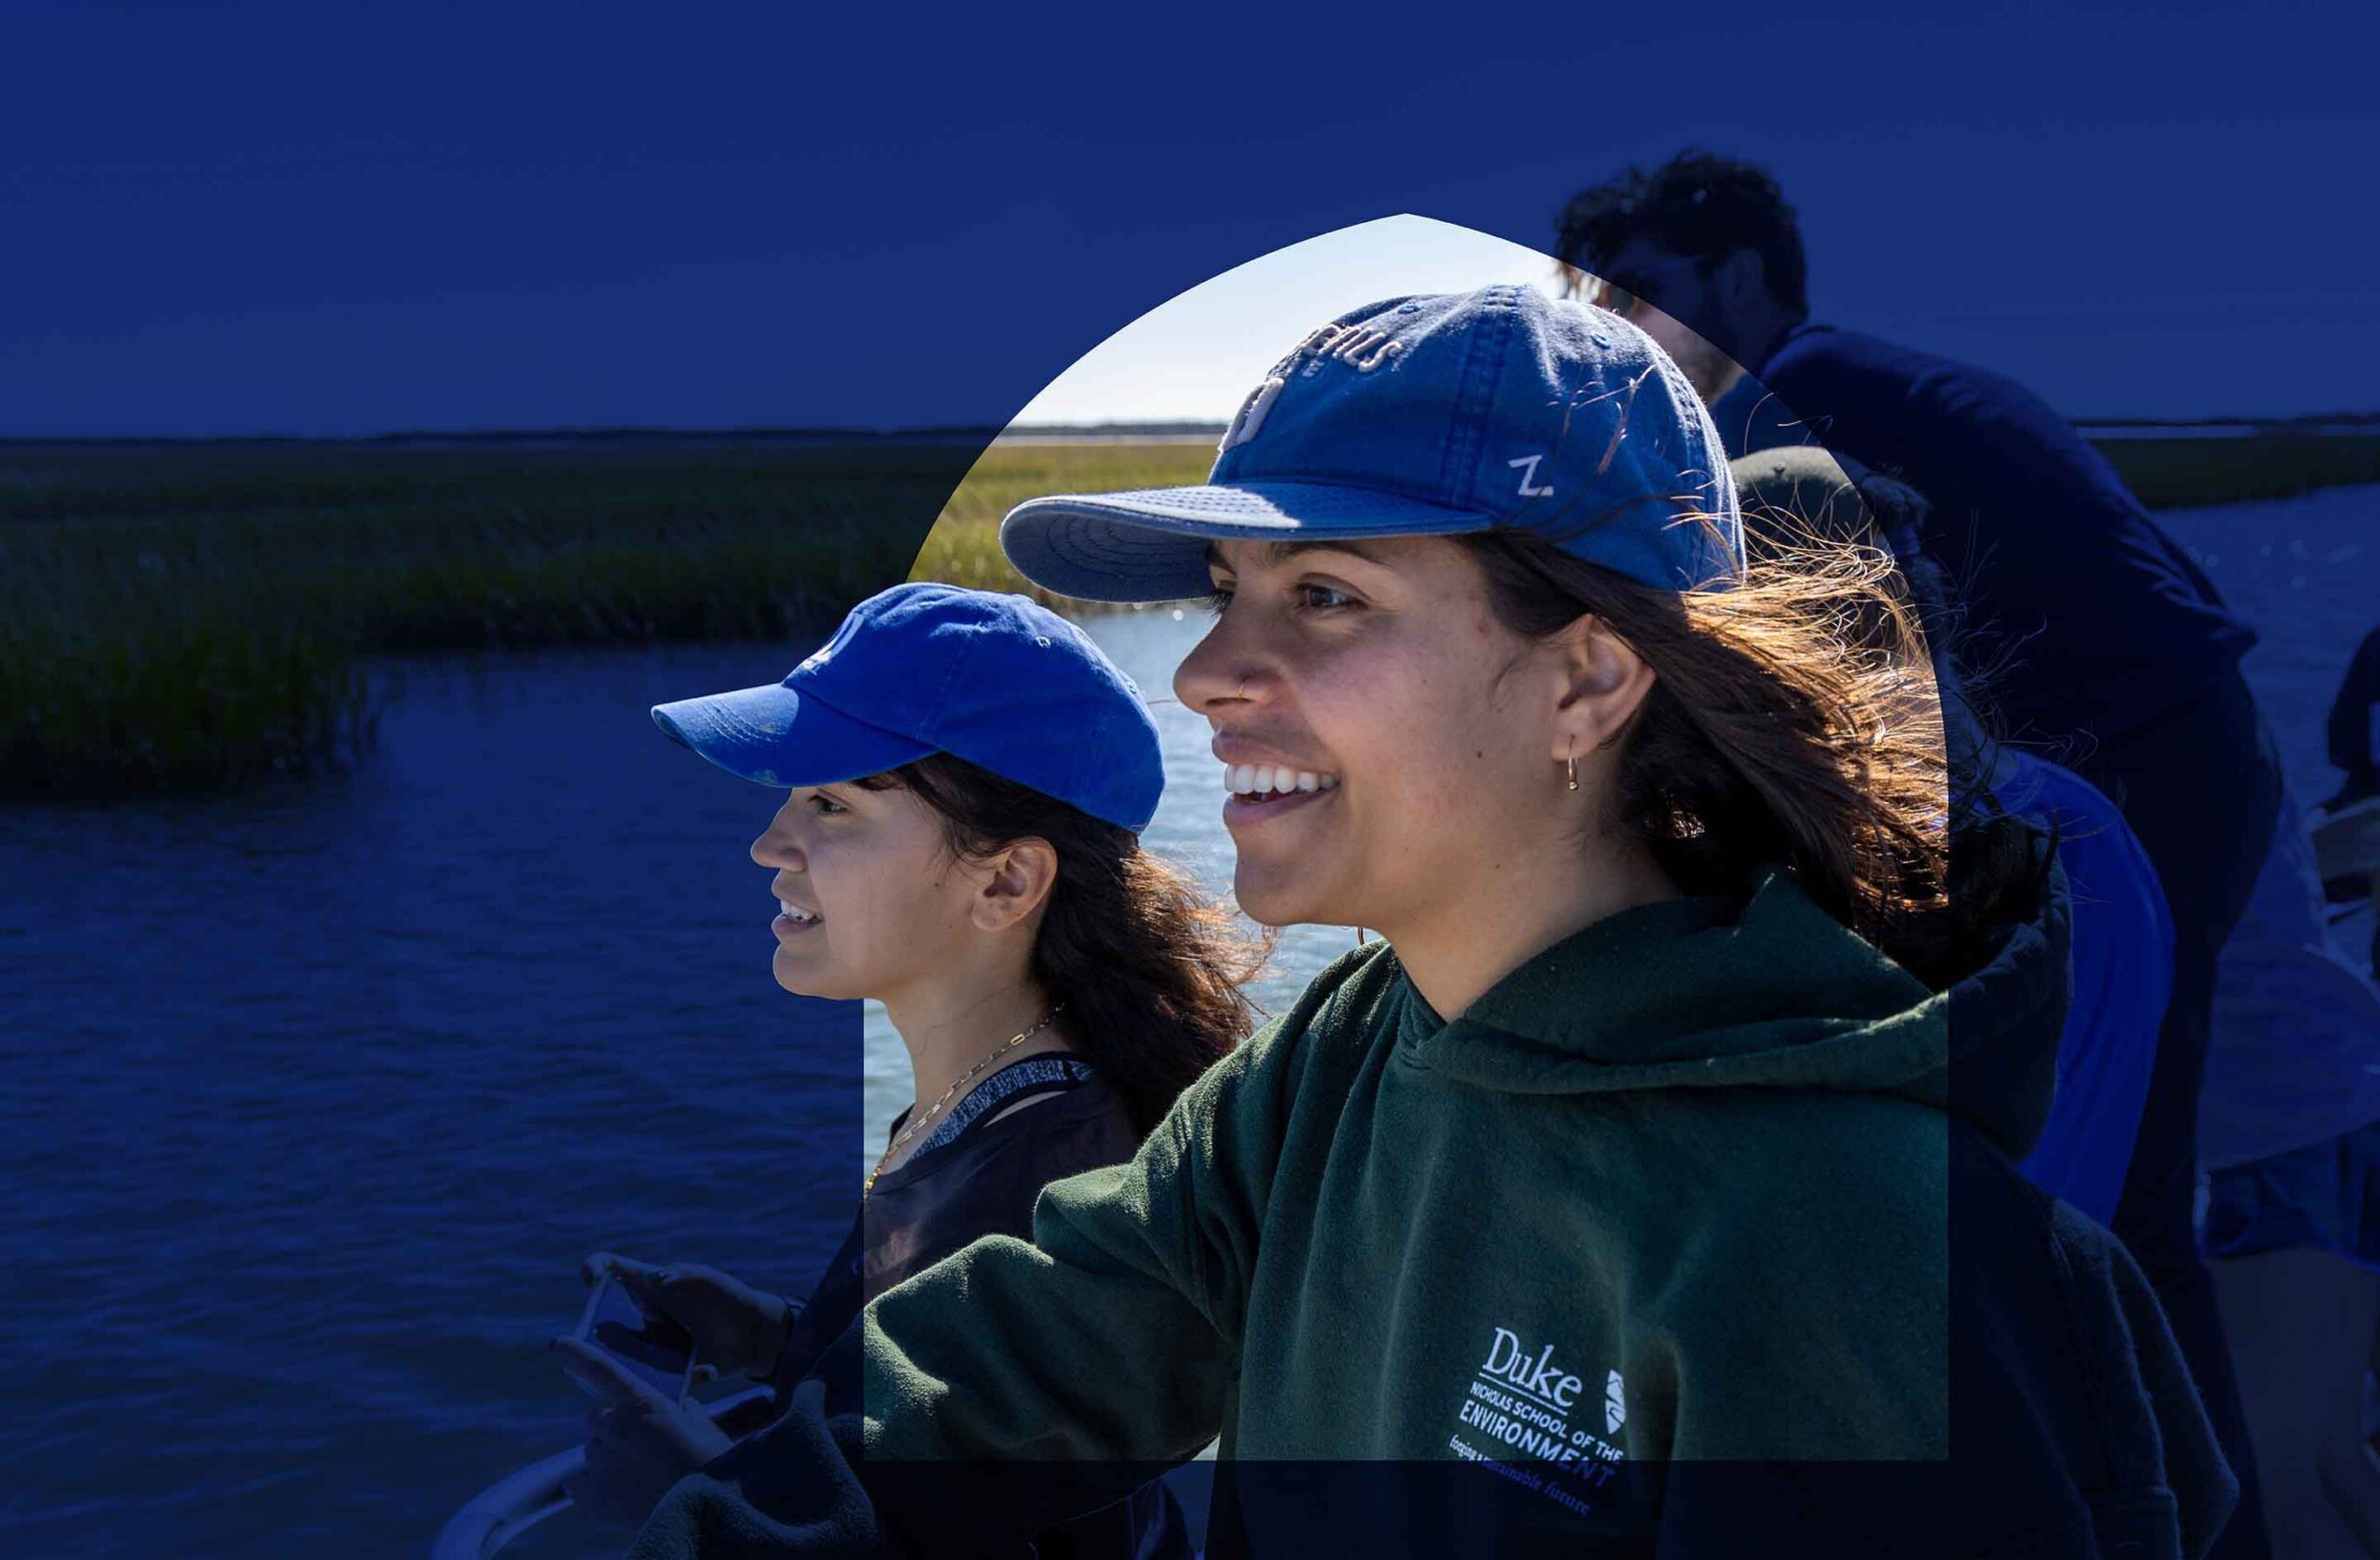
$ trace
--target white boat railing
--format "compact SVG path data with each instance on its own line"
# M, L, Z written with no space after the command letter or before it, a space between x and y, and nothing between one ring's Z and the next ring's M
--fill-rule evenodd
M512 1472L477 1495L449 1519L431 1546L431 1560L488 1560L522 1533L571 1505L563 1484L585 1468L584 1447L574 1447ZM763 1384L704 1405L715 1418L770 1397L772 1389Z

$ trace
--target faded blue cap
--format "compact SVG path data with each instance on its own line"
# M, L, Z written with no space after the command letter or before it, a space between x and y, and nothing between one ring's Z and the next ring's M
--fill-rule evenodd
M800 663L781 682L656 706L651 713L664 732L722 768L760 784L789 787L832 784L879 773L941 751L1137 833L1147 826L1163 788L1163 770L1157 728L1136 686L1079 628L1027 598L913 582L888 589L854 607L829 642Z
M1708 412L1674 363L1639 329L1613 313L1514 284L1463 294L1399 297L1360 309L1310 333L1244 401L1225 434L1205 485L1032 498L1009 513L1001 528L1002 549L1023 575L1071 597L1123 602L1183 599L1210 592L1205 546L1223 536L1276 540L1462 534L1507 525L1540 534L1574 555L1659 588L1723 589L1742 575L1741 530L1726 456Z

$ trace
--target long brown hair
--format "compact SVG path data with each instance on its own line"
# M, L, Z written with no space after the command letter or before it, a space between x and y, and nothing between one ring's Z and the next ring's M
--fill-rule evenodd
M1974 861L1967 831L1954 830L1952 780L1944 754L1941 715L1924 639L1890 557L1872 548L1809 539L1756 550L1741 583L1725 591L1680 593L1651 588L1568 554L1540 535L1503 528L1458 537L1485 573L1492 612L1514 631L1538 639L1592 614L1634 649L1655 674L1651 689L1621 734L1616 789L1603 828L1643 839L1686 893L1739 893L1759 866L1783 865L1818 904L1937 990L1966 971L1979 932L2037 889L2047 857L2020 853ZM1954 840L1963 851L1952 894Z
M1029 973L1050 998L1063 1003L1070 1045L1120 1093L1139 1132L1145 1137L1189 1083L1237 1044L1252 1026L1255 1011L1240 990L1270 956L1271 943L1241 932L1225 906L1202 895L1182 871L1144 851L1134 833L945 752L857 783L868 789L907 788L944 819L947 847L959 859L980 859L1016 840L1037 837L1053 848L1058 866L1032 955Z

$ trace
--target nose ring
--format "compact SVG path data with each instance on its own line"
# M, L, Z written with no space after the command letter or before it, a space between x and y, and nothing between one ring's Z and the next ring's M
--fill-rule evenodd
M1238 687L1236 697L1243 702L1246 698L1246 688L1251 678L1244 677Z

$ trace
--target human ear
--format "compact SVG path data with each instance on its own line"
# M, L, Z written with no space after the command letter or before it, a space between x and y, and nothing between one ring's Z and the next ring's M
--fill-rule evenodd
M1711 285L1725 307L1732 315L1769 300L1765 261L1756 250L1739 246L1724 258L1712 273Z
M1552 757L1560 762L1618 741L1656 681L1652 669L1634 648L1592 614L1574 621L1554 637L1559 674Z
M986 862L985 874L972 907L971 919L983 931L1001 931L1027 919L1047 899L1054 884L1057 867L1056 852L1047 841L1033 838L1010 843Z

